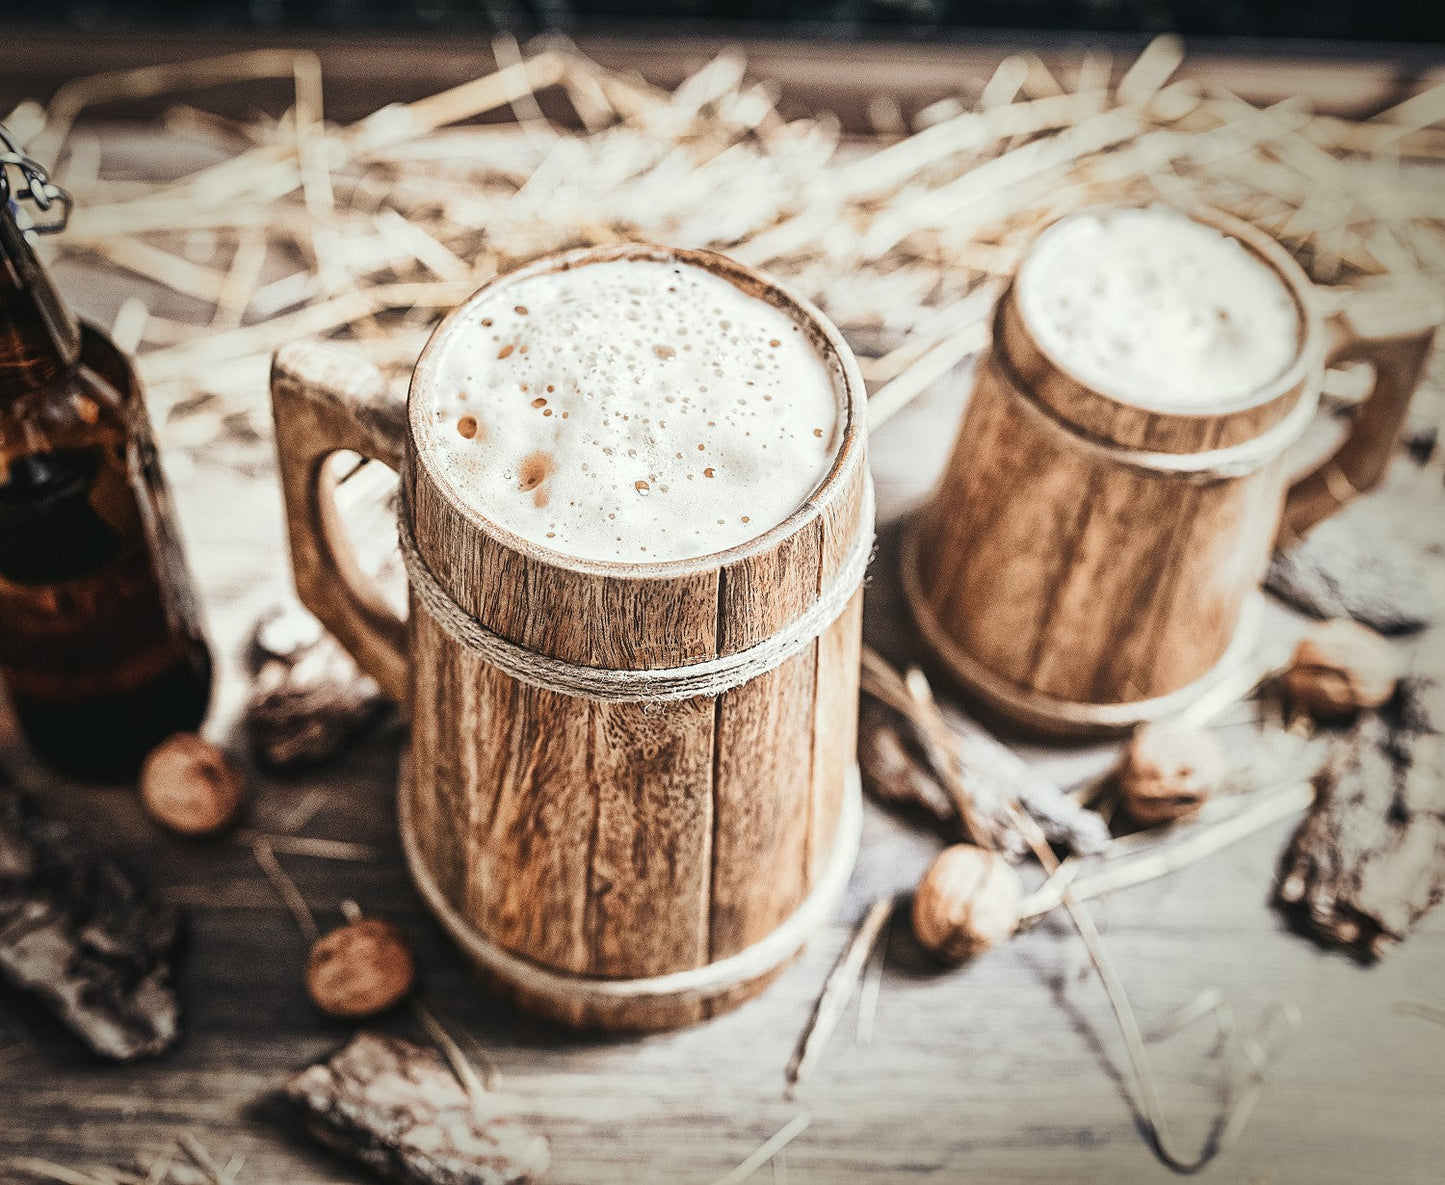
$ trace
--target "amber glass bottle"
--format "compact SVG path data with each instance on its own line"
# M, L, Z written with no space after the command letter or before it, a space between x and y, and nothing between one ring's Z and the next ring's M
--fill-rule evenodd
M59 192L0 135L0 672L19 724L35 754L63 772L104 781L129 778L152 746L174 731L195 728L204 717L210 694L211 664L140 392L130 365L102 333L79 325L62 302L20 228L8 178L20 178L14 198L35 197L48 208Z

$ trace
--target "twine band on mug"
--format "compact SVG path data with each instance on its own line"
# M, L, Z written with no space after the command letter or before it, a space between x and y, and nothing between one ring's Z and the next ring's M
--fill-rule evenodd
M1014 405L1020 407L1040 426L1072 450L1085 452L1109 464L1175 476L1183 480L1209 482L1243 476L1276 459L1305 432L1315 416L1319 403L1318 393L1302 395L1284 416L1254 437L1229 445L1198 452L1176 453L1138 448L1102 440L1064 419L1033 396L996 346L983 365L992 365Z
M874 505L872 481L865 480L859 518L860 530L835 577L804 612L758 643L736 653L678 667L647 669L597 668L540 654L491 631L464 609L438 581L417 548L407 514L399 519L399 545L415 597L449 637L493 666L525 684L563 694L611 702L661 702L719 695L770 671L808 647L841 616L862 583L872 554Z

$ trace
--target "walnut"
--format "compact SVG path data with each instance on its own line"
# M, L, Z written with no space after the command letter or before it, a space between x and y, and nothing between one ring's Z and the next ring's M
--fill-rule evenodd
M319 1008L332 1017L351 1019L370 1017L395 1005L410 991L416 975L412 953L399 928L378 918L359 918L319 938L312 947L306 971L306 989Z
M1300 641L1282 680L1292 702L1315 718L1325 720L1348 718L1361 710L1380 707L1393 696L1399 669L1393 649L1382 636L1350 619L1341 618L1315 625Z
M915 891L912 912L913 930L919 942L945 962L958 963L983 952L1011 936L1019 923L1023 892L1019 876L1000 854L970 845L958 844L945 849L930 866Z
M164 741L147 756L140 773L140 791L143 804L152 817L171 830L187 836L206 836L223 829L233 821L243 798L244 782L241 774L218 747L191 733L176 733Z
M1122 803L1130 818L1143 825L1151 826L1176 821L1196 813L1219 787L1224 777L1226 763L1223 751L1212 732L1175 726L1165 723L1145 726L1135 732L1122 757L1117 777Z

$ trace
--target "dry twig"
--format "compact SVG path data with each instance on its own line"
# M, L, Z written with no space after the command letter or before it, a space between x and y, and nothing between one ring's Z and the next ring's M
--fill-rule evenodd
M1304 782L1294 782L1258 791L1242 809L1220 822L1189 826L1183 839L1160 842L1132 857L1107 864L1104 869L1069 882L1054 876L1024 901L1023 917L1037 917L1073 900L1081 901L1167 876L1213 854L1266 827L1305 810L1314 799L1314 786Z
M1048 221L1100 200L1162 198L1220 206L1282 238L1321 282L1408 271L1439 287L1445 279L1445 222L1435 161L1445 160L1445 88L1436 88L1362 122L1315 115L1293 102L1260 110L1233 96L1170 80L1183 58L1177 39L1159 38L1109 87L1109 60L1089 55L1070 86L1028 53L1004 60L975 99L953 95L917 117L912 135L886 94L869 107L885 134L875 145L840 144L836 123L825 116L785 123L737 55L724 54L669 93L584 58L560 38L530 55L502 38L494 72L409 104L389 104L348 127L325 122L320 69L311 53L268 50L97 76L64 85L47 106L23 103L9 120L41 160L62 158L84 198L60 249L99 255L204 305L191 321L145 320L144 373L161 408L209 391L220 398L202 414L213 433L239 412L264 434L264 358L283 341L305 335L343 337L400 381L430 326L477 283L543 251L633 238L721 249L768 268L824 307L852 340L878 389L871 417L876 427L985 344L997 277L1010 273L1027 244ZM258 77L289 80L295 95L289 112L240 125L193 106L171 106L165 126L232 154L178 179L153 184L107 178L96 138L71 132L76 119L95 103L169 95ZM555 127L542 115L537 96L555 86L570 99L582 131ZM511 120L474 127L464 121L509 108ZM193 257L187 232L209 234L212 248Z
M811 1117L805 1113L796 1116L740 1163L732 1170L715 1181L713 1185L736 1185L750 1178L757 1170L770 1161L811 1125Z
M1273 1041L1250 1043L1244 1050L1251 1067L1245 1090L1229 1103L1217 1119L1200 1151L1193 1157L1181 1156L1175 1149L1159 1098L1143 1035L1125 989L1090 913L1071 887L1062 888L1062 901L1084 944L1111 1005L1127 1050L1139 1095L1139 1103L1151 1146L1160 1160L1176 1172L1191 1173L1201 1170L1242 1133L1263 1089L1266 1071L1278 1052ZM1020 813L1019 823L1029 837L1035 855L1051 875L1058 871L1059 863L1035 823ZM1298 1027L1298 1011L1288 1004L1279 1011L1290 1034Z
M251 844L255 860L283 903L291 913L303 935L309 943L315 943L320 934L313 914L296 884L280 866L269 843L262 839Z
M856 988L875 946L885 931L896 905L896 899L890 896L881 898L873 903L830 972L786 1072L789 1093L803 1082L819 1059Z

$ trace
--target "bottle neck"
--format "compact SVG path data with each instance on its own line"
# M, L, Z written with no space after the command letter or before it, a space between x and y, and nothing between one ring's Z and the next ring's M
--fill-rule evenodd
M78 365L80 354L79 325L68 310L16 222L9 206L0 200L0 400L58 383Z

